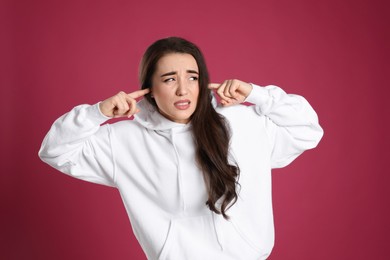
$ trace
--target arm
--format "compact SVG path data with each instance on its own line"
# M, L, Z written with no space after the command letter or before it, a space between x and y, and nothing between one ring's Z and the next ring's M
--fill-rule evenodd
M92 106L88 105L82 105L76 107L55 121L43 142L39 152L39 156L42 160L60 171L80 179L110 186L115 186L114 158L114 154L112 150L112 134L109 125L100 125L112 117L129 117L138 112L135 99L149 92L149 90L140 90L129 94L122 92L102 102Z
M237 80L229 80L220 85L212 83L211 88L217 89L217 93L221 98L222 105L228 106L246 101L254 104L254 108L257 113L265 116L265 124L272 148L272 156L271 158L272 168L278 168L286 166L304 151L316 147L323 135L323 131L318 122L317 116L315 112L309 104L302 96L287 94L280 88L275 86L260 87Z
M82 105L76 107L55 121L44 139L39 152L39 157L45 162L56 169L62 172L77 178L92 182L110 186L114 186L114 175L110 134L110 129L109 125L99 126L110 118L103 115L99 110L98 104L92 106L88 105Z
M266 116L266 127L273 148L272 155L272 168L280 168L286 166L302 153L306 150L311 149L316 147L323 135L323 131L319 124L317 115L311 106L302 96L287 94L280 88L275 86L260 87L254 85L253 89L246 101L255 104L255 109L258 114Z

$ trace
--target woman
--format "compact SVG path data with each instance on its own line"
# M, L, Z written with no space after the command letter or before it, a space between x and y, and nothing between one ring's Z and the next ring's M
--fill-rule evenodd
M261 87L236 80L228 80L221 84L210 84L205 61L199 49L193 44L181 38L172 37L157 41L147 49L140 66L140 78L142 89L129 94L122 92L97 104L77 106L55 122L43 142L39 155L46 162L60 171L80 179L115 187L119 190L136 236L148 259L266 259L272 250L274 238L271 192L271 169L286 166L305 150L316 147L323 134L315 112L303 97L295 95L289 95L276 86ZM113 117L134 116L134 120L127 120L111 124L100 125ZM221 102L218 106L212 94L215 90ZM238 104L245 101L253 104L249 106ZM137 103L136 98L146 97Z

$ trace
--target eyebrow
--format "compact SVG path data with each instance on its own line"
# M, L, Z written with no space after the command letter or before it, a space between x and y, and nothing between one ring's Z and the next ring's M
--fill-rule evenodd
M160 77L169 76L177 74L177 72L175 71L170 71L172 72L168 72L161 75ZM199 73L195 70L188 70L185 72L189 73L193 73L199 75Z

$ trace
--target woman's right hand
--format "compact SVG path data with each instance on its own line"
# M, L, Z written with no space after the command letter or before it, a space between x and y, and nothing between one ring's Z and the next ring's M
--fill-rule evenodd
M140 111L135 104L137 103L136 99L145 95L151 91L148 89L144 89L142 90L138 90L128 94L122 91L114 96L102 101L99 105L100 110L105 116L114 118L125 117L129 118Z

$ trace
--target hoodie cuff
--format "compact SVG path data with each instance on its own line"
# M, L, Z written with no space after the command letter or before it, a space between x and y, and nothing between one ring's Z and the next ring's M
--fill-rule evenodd
M256 105L260 105L263 104L269 100L270 96L269 91L264 87L259 86L252 83L250 83L252 86L253 87L251 92L246 99L245 102L248 102Z
M112 118L113 117L108 117L106 116L101 112L99 104L102 102L99 102L89 107L89 115L91 120L97 123L102 124L108 120Z

